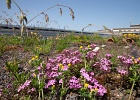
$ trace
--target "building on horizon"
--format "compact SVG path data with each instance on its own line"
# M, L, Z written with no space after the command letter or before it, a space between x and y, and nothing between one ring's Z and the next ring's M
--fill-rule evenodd
M112 32L117 35L121 35L130 33L139 34L140 34L140 24L136 25L130 25L130 27L126 28L115 28L111 29L107 30L109 29L102 30L98 30L99 33L110 34L112 34Z

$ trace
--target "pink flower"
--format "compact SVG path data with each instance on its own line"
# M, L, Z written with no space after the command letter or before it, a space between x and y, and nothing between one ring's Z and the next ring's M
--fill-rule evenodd
M26 82L22 85L18 87L18 92L19 92L29 86L31 82L31 80L26 80Z
M1 91L0 93L0 97L1 97L2 93Z
M92 51L88 51L90 52L87 52L86 57L88 59L94 59L92 58L96 57L97 53Z
M93 76L94 76L94 72L90 72L90 75Z
M38 68L38 71L41 71L42 67L41 69L41 66L38 66L37 70Z
M32 89L28 90L28 93L36 91L36 89L34 88L30 88Z
M128 72L124 70L118 70L118 71L121 75L125 75L129 73Z
M8 88L12 88L12 84L8 84L7 87Z
M90 48L94 49L97 45L96 44L92 44L91 43Z
M106 87L104 87L97 82L95 82L93 87L95 87L93 88L99 90L97 91L100 96L103 96L106 92L107 94L107 90L104 88Z
M52 71L49 75L48 77L51 78L57 77L58 75L58 73L54 71Z
M114 56L111 54L106 54L106 58L109 59L110 59Z
M2 95L2 89L0 89L0 98Z
M63 82L62 79L61 80L60 78L59 83L63 84L61 83Z
M26 88L27 87L30 85L31 81L32 80L26 80L27 81L23 84Z
M74 75L69 81L69 87L72 88L77 89L82 87L80 83L80 81L78 77L77 79Z
M111 68L110 67L112 63L111 62L111 61L106 58L102 58L100 62L100 68L101 70L109 72Z
M63 69L62 67L63 72L64 71L68 70L68 66L66 64Z
M98 93L101 97L102 96L106 93L107 93L107 91L101 84L98 89Z
M25 88L24 84L23 86L22 84L20 87L19 85L18 92L19 92Z
M47 87L54 85L56 81L54 80L49 80L47 84L46 83L45 88L49 88Z

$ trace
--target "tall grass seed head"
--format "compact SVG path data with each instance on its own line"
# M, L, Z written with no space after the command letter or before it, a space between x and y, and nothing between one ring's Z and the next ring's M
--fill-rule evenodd
M33 35L35 33L31 32L30 34Z
M34 34L35 35L37 35L36 31Z

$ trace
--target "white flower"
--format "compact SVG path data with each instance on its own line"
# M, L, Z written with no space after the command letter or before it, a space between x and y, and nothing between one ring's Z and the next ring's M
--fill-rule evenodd
M128 49L129 49L129 46L126 46L123 48Z
M101 45L102 48L106 47L106 45Z
M96 47L92 50L95 52L98 52L100 48L101 47Z

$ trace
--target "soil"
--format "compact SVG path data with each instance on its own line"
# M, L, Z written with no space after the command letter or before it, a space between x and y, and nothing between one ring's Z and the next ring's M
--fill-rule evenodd
M22 71L29 72L33 70L33 69L28 63L29 60L33 57L33 53L29 51L25 51L22 47L15 47L17 48L10 49L4 52L4 54L0 56L0 89L4 89L5 87L10 88L9 84L11 84L14 79L14 78L9 75L9 71L6 68L6 62L14 61L16 57L17 62L18 61L21 62L19 66L20 71ZM129 46L123 45L125 46L121 46L117 45L116 47L116 44L111 42L108 42L104 44L95 43L99 46L106 45L103 49L100 50L100 56L102 56L107 53L115 53L119 55L124 55L128 54L134 56L135 58L140 57L139 53L140 49L140 48L135 45L131 45L131 43L128 49L127 47ZM98 98L98 100L127 100L129 95L127 92L127 90L122 87L115 87L111 84L108 83L107 86L110 88L109 93L110 94L107 94L103 97L102 98ZM140 100L140 82L138 86L134 90L132 94L132 100ZM44 61L50 57L57 55L56 51L54 50L53 50L47 54L40 54L40 58L44 60ZM10 98L17 95L17 94L12 92L12 89L10 90L6 96L1 98L3 100L10 100ZM76 100L78 99L77 94L73 93L74 94L67 94L67 97L70 98L65 100ZM80 45L88 45L86 44L72 44L71 43L70 48L79 48ZM110 52L111 51L113 52Z

